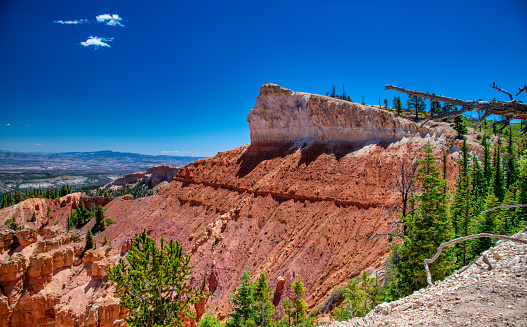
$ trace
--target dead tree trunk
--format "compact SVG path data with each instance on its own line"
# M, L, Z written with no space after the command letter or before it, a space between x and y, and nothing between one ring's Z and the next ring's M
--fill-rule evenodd
M423 92L411 90L391 85L385 85L385 90L393 90L405 93L411 96L416 96L447 103L462 107L457 111L437 116L429 116L428 119L438 120L455 117L474 110L483 111L483 115L479 120L476 129L489 115L493 114L506 117L505 119L497 124L503 124L502 129L506 126L509 121L513 119L527 119L527 104L514 100L512 94L500 88L493 84L491 87L510 96L510 101L501 101L494 99L490 101L476 100L464 100ZM522 87L516 95L516 96L525 91L527 92L527 86Z
M437 253L430 259L424 259L424 265L427 277L427 281L429 286L433 286L432 280L430 272L428 265L429 263L433 263L439 256L444 248L451 245L468 240L486 237L495 238L512 241L520 243L527 244L527 240L524 240L503 235L498 235L486 233L480 233L482 234L471 235L457 238L447 242L441 244L438 249Z
M424 265L427 277L427 281L429 286L433 285L428 265L429 263L433 263L436 259L437 260L443 249L448 246L451 245L468 240L486 237L492 238L496 238L505 240L509 240L520 243L527 244L527 241L507 236L508 235L498 235L486 233L479 233L481 234L472 235L456 238L452 240L447 242L441 243L435 255L430 259L424 259ZM497 206L487 210L481 212L480 215L488 212L500 209L507 209L521 207L526 207L527 204L518 204L514 205Z

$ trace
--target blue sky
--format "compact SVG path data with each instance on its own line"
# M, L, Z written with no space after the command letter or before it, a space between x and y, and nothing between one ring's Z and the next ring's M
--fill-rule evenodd
M155 154L209 156L250 142L246 119L261 85L272 82L296 91L325 94L334 83L339 91L345 85L347 94L358 103L363 95L368 103L377 105L379 96L391 100L396 92L383 91L384 83L466 99L509 99L488 87L492 82L514 92L527 83L527 4L524 0L478 1L225 1L66 1L52 0L46 1L8 0L0 2L0 36L2 43L0 54L0 150L51 152L108 150ZM518 99L527 101L524 94Z

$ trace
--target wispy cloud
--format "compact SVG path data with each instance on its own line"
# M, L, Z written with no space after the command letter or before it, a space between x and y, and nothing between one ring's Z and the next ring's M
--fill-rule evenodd
M91 46L95 46L96 49L100 47L106 47L111 48L109 44L105 42L109 42L113 41L113 38L107 38L90 36L86 41L79 43L82 45L86 47Z
M36 146L41 146L43 144L38 143L36 144L34 145Z
M123 18L116 14L103 14L95 16L95 20L86 19L70 20L58 20L53 22L55 23L65 25L76 25L80 24L101 23L110 26L119 26L124 27L123 23L122 25Z
M78 20L69 20L65 21L61 20L55 21L53 22L56 23L64 25L73 25L89 23L89 20L87 19L82 19Z
M110 26L125 26L121 23L122 19L118 14L103 14L96 16L97 23L103 23Z

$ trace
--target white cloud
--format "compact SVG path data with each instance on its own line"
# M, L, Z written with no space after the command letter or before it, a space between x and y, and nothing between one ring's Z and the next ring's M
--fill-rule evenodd
M64 25L73 25L89 23L89 20L87 19L82 19L78 20L71 20L65 21L61 20L55 21L53 22L56 23Z
M36 146L41 146L43 144L38 143L36 144L34 145Z
M107 47L111 48L109 44L105 42L109 42L113 41L113 38L106 38L90 36L86 41L79 43L82 45L86 47L94 45L96 49L100 47Z
M113 15L107 14L103 14L96 16L96 18L97 22L107 24L105 25L114 26L125 26L121 23L122 19L118 14L111 14Z

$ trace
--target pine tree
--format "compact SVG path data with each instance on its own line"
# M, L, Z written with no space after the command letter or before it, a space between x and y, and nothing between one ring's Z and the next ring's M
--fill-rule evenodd
M484 149L483 158L483 171L486 182L486 185L489 186L492 178L493 172L491 161L490 150L488 142L488 138L487 134L484 134L482 141L482 145Z
M476 227L477 233L496 233L499 217L499 211L495 210L487 213L483 215L479 218L477 228ZM480 238L473 241L474 254L478 255L491 247L493 243L493 239L489 238ZM499 201L497 197L491 192L490 192L486 200L485 206L485 210L490 209L499 205Z
M394 96L393 103L393 107L396 111L397 115L401 115L402 109L402 105L401 100L399 96Z
M185 255L179 242L170 241L168 245L164 243L164 238L161 238L160 248L157 248L155 241L147 236L145 229L139 234L135 234L132 248L126 255L127 264L123 259L108 269L108 278L118 285L118 292L123 292L119 302L129 310L126 320L129 326L175 326L179 327L183 326L183 320L188 316L193 317L189 307L204 297L205 278L200 287L190 287L187 283L193 267L189 264L191 257Z
M501 157L500 152L500 146L498 143L496 146L494 160L493 164L494 174L491 183L493 189L492 191L498 199L499 203L503 202L505 195L505 183L503 174Z
M104 209L101 205L98 205L95 210L95 214L96 222L95 228L99 231L104 231L106 228L106 222L105 218Z
M452 239L453 235L451 222L449 218L446 204L445 181L439 179L439 171L435 164L436 158L432 153L433 149L430 141L424 148L424 158L420 161L422 165L418 171L418 180L421 185L421 194L413 196L417 203L416 209L413 215L408 216L405 222L407 226L407 234L404 238L404 242L398 251L401 258L400 267L396 267L393 281L390 287L390 293L394 296L405 296L427 284L423 264L423 259L432 257L441 243ZM451 252L448 248L430 268L433 278L437 280L442 278L452 271L454 259Z
M420 112L424 112L426 109L426 103L422 97L413 96L409 96L407 104L408 108L408 110L415 110L415 118L417 119Z
M496 232L501 234L503 232L509 235L514 234L520 229L521 229L523 225L519 226L517 224L518 219L516 218L517 212L514 210L505 210L500 212L499 224ZM515 183L508 188L503 202L502 201L501 205L511 205L518 204L517 199L517 184Z
M268 275L263 269L260 274L259 278L255 286L254 294L255 306L255 322L257 326L267 326L271 325L272 321L272 317L275 311L274 306L271 301L272 292L270 292L267 283Z
M467 142L466 138L463 138L463 141L461 149L462 154L461 161L461 168L462 168L460 172L461 173L461 177L464 178L467 176L468 170L469 160L469 156Z
M198 327L222 327L221 321L210 313L205 313L201 318L198 324Z
M464 122L463 121L462 116L456 116L454 119L454 129L457 131L459 136L461 136L467 134L468 131Z
M305 292L305 288L300 278L293 283L292 288L295 295L293 302L293 311L292 313L295 320L295 325L302 321L305 320L307 312L306 309L306 304L303 298Z
M440 114L442 109L441 104L439 101L433 100L431 101L430 102L430 112L432 116L435 116Z
M509 133L509 143L507 149L507 163L506 182L506 186L507 188L511 186L511 185L515 183L518 177L517 175L516 160L513 147L512 130L512 128L510 128Z
M244 270L242 274L241 281L236 289L236 293L231 295L231 302L234 307L234 312L228 316L231 318L227 321L226 326L238 327L247 326L251 326L255 324L255 318L256 314L254 305L255 303L255 285L250 276L250 272L248 270Z
M92 230L88 230L86 237L85 244L85 250L93 249L95 244L93 234L91 231Z
M481 212L483 209L483 204L487 194L487 187L486 182L483 171L476 156L473 156L472 159L471 171L472 177L472 182L474 197L474 212L477 213Z
M517 191L516 200L519 204L527 204L527 150L525 150L523 155L523 159L520 163L520 169L518 179L518 187ZM515 219L513 223L516 229L523 228L527 222L527 207L521 207L517 208L514 216Z

